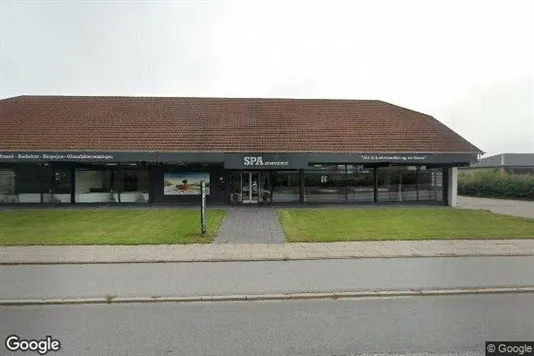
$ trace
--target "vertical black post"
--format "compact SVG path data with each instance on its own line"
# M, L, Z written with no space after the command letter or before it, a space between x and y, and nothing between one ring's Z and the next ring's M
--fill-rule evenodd
M342 178L342 184L346 185L345 186L345 203L348 202L349 186L350 185L347 167L347 165L343 165L344 167L344 172Z
M150 204L154 204L154 197L155 191L154 187L156 180L158 183L160 178L162 182L164 178L160 176L160 172L162 169L160 165L158 164L155 164L151 165L144 165L144 168L148 169L149 180L149 184L148 191L149 197L148 199Z
M40 196L40 201L41 205L44 201L44 199L43 194L44 196L45 182L44 178L45 174L44 172L46 169L44 164L40 164L38 165L37 184L39 188Z
M373 168L374 172L374 203L377 203L378 201L378 167L375 167Z
M205 182L201 180L201 231L203 235L206 233L206 191Z
M416 200L419 201L419 175L420 165L416 166Z
M268 180L267 185L268 183L269 197L269 203L272 204L273 194L274 185L273 187L274 181L274 176L275 172L271 171L267 171L268 173L267 178Z
M119 205L121 202L121 193L124 188L123 183L124 185L124 177L121 170L122 169L120 163L118 163L117 166L117 173L120 181L121 178L123 182L118 181L120 182L111 182L113 187L113 183L115 183L115 185L118 189L117 190L117 197ZM122 187L121 184L121 182L122 183Z
M114 203L116 202L114 196L114 184L113 186L114 180L114 172L113 168L110 168L110 193L113 204ZM112 165L111 167L113 167Z
M70 175L71 193L71 204L74 204L75 202L75 187L76 183L75 174L76 173L75 168L75 163L72 163L70 166Z
M299 198L300 204L304 204L305 184L305 179L304 170L302 169L301 168L299 172L300 174L300 200Z

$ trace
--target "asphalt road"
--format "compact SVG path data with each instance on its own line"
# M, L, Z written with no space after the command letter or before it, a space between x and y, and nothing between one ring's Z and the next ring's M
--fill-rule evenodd
M2 341L12 333L27 339L40 338L50 335L62 343L62 351L48 355L111 355L115 356L188 355L325 355L387 354L484 355L484 341L495 340L532 340L534 336L534 297L525 294L495 295L383 298L339 300L203 303L119 304L100 305L0 307L0 334ZM7 352L0 354L15 355Z
M195 263L149 264L4 266L0 266L0 299L103 297L110 294L119 297L185 296L314 292L349 291L387 289L449 288L476 287L523 286L534 286L534 256L520 257L495 257L363 259L294 261Z

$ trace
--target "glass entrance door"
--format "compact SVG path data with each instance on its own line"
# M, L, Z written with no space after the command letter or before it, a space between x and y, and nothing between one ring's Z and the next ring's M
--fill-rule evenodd
M241 188L242 195L242 203L249 204L259 203L260 181L260 172L242 172L242 190Z

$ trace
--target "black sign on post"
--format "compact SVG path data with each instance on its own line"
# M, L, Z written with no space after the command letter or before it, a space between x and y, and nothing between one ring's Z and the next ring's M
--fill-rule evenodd
M202 181L200 182L201 186L201 228L202 234L205 234L207 229L206 226L206 188L205 183L206 182Z

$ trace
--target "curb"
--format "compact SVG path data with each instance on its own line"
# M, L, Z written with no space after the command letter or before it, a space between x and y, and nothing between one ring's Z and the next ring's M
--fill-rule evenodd
M311 300L331 299L333 300L361 298L427 296L466 295L481 294L505 294L534 293L534 286L526 287L512 287L478 288L436 289L377 290L369 291L360 291L305 293L275 294L247 295L205 296L167 297L112 297L90 298L75 298L25 299L0 300L0 306L57 305L94 304L115 304L138 303L167 303L204 302L224 302L247 301L264 301Z
M73 260L55 261L14 261L8 262L0 261L0 266L35 265L76 265L99 264L140 264L163 263L183 263L236 262L260 262L275 261L279 262L286 261L330 260L357 259L385 259L408 258L416 258L469 257L533 257L534 253L515 253L511 254L493 253L468 254L454 253L443 253L439 254L415 254L393 255L337 256L301 257L293 258L289 256L285 257L265 258L261 257L257 258L240 258L182 259L140 260L128 260L120 261L116 260L88 261Z

